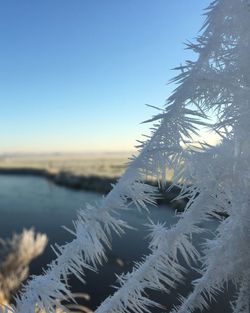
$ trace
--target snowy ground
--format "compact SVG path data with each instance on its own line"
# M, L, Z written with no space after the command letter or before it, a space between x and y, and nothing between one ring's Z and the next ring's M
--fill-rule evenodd
M10 155L4 155L0 156L0 168L32 168L45 169L51 172L69 171L77 175L93 175L111 177L116 177L121 175L125 170L128 159L132 154L128 152L117 152L115 153L95 153L73 154L48 154Z

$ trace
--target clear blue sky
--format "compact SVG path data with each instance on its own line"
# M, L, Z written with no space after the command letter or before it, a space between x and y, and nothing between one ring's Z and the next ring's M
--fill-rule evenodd
M187 59L194 57L190 51L184 50L183 42L194 39L204 19L202 10L209 4L209 0L31 0L8 0L0 2L0 123L0 152L13 151L37 151L131 150L136 140L150 125L140 125L141 121L148 119L155 111L145 106L145 102L157 106L163 106L173 87L166 84L175 73L171 69Z

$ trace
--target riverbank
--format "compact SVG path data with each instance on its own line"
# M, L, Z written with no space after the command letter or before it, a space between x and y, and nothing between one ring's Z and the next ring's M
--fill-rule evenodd
M0 168L36 169L41 170L47 170L50 172L69 172L76 175L83 175L87 176L92 175L108 177L120 177L126 169L128 161L132 154L128 152L120 153L116 152L110 153L101 152L99 153L60 153L34 154L22 154L0 155Z
M52 170L35 168L27 168L29 167L21 168L16 167L14 168L9 167L0 168L0 174L17 175L27 175L43 177L51 181L57 185L63 186L72 189L79 190L92 191L97 192L102 194L106 194L112 189L112 185L116 183L119 177L109 177L94 175L80 175L65 171ZM183 200L178 200L172 201L178 195L179 191L178 187L173 187L170 191L166 191L170 185L170 181L161 192L159 199L157 199L157 203L161 205L165 204L174 208L181 211L184 207L186 202ZM150 181L149 184L156 186L156 182Z

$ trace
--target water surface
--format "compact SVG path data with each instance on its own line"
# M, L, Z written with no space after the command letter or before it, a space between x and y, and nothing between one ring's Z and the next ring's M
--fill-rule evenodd
M5 238L11 236L13 232L21 232L24 227L27 228L34 227L36 231L42 232L46 233L49 238L49 244L57 243L61 244L72 239L72 235L65 231L61 226L64 225L70 228L72 227L72 220L76 218L78 209L85 207L86 202L92 203L97 200L101 199L101 195L93 192L79 191L68 189L64 187L58 186L43 178L31 176L0 175L0 211L1 215L0 224L0 237ZM169 226L177 221L173 209L164 206L158 207L151 206L149 213L143 212L139 213L136 209L125 212L122 216L127 222L138 230L129 230L124 236L120 238L116 236L112 239L113 250L108 252L108 261L106 265L101 267L98 274L87 272L86 277L87 284L83 285L77 280L72 277L71 284L75 292L86 292L90 294L91 298L88 303L83 303L94 309L106 296L114 291L111 285L115 284L115 274L119 274L132 268L134 260L139 260L148 252L146 235L148 234L146 225L149 218L155 222L159 221L164 222ZM43 255L36 259L31 265L30 270L31 274L40 274L42 269L55 257L49 245ZM176 302L176 291L169 296L161 294L156 296L156 299L169 306ZM218 304L213 306L209 312L227 312L225 301L227 301L227 293L220 300ZM187 294L191 288L189 280L195 277L196 273L190 272L187 276L187 283L180 287L178 291ZM217 222L212 222L209 226L211 230L215 230ZM158 312L156 309L150 312Z

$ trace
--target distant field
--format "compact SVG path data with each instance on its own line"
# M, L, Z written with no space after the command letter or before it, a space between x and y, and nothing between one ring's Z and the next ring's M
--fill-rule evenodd
M35 155L18 155L0 156L0 168L33 168L46 169L52 172L68 171L74 174L79 175L92 175L112 177L116 176L120 176L124 171L129 158L133 153L107 153L99 154L101 153L95 154L57 154Z

